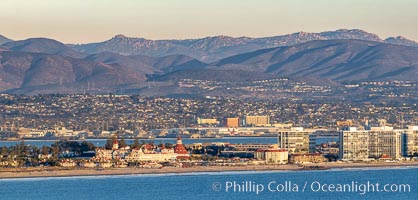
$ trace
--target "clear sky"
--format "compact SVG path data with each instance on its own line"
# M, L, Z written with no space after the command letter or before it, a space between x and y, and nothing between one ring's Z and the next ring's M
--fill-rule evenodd
M81 43L94 42L106 40L117 34L122 34L132 37L142 37L150 39L173 39L196 38L219 35L256 37L280 35L301 31L310 32L318 32L345 28L349 29L356 28L377 34L382 38L401 35L418 42L418 0L0 0L0 34L15 40L24 39L31 37L44 37L53 38L66 43Z

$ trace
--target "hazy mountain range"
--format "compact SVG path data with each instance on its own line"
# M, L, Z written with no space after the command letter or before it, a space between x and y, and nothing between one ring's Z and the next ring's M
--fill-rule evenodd
M382 40L376 35L360 30L342 30L317 33L308 33L302 32L286 35L262 38L253 38L243 37L237 38L222 36L183 40L149 40L141 38L130 38L118 35L109 40L99 43L72 45L67 45L55 40L44 38L33 38L15 42L0 35L0 86L0 91L29 94L59 92L71 93L91 90L97 92L110 92L123 89L131 92L163 95L170 90L180 90L176 85L177 81L184 78L206 80L225 80L238 82L279 77L300 78L308 78L312 80L350 81L367 80L407 80L418 81L418 43L402 37L392 37ZM150 90L150 83L159 85L159 91Z
M208 37L199 39L175 40L149 40L142 38L134 38L118 35L109 40L98 43L76 45L72 46L76 50L89 54L101 52L112 52L124 55L145 55L158 57L163 56L177 54L186 55L205 62L213 62L230 56L262 49L284 46L290 46L314 40L349 39L355 39L402 45L418 47L418 43L402 37L391 37L384 40L378 37L377 35L356 29L352 30L341 29L341 30L316 33L299 32L292 34L270 37L258 38L240 37L236 38L225 36Z

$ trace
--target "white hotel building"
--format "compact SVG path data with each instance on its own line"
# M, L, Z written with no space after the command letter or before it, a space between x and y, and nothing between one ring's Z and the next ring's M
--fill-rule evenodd
M358 130L354 127L351 127L347 130L340 131L339 136L339 158L343 160L365 160L370 158L379 159L398 159L412 153L417 149L418 135L418 126L411 126L407 129L393 129L393 127L383 126L381 127L373 127L369 130Z
M278 133L278 138L279 148L281 148L288 149L289 153L301 153L306 152L306 154L309 150L309 135L319 130L326 130L324 129L305 129L302 127L293 127L289 130L280 130L276 133Z

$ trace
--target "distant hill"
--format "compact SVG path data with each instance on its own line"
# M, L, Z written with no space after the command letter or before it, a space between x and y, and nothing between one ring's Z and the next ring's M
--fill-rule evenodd
M0 36L0 45L4 44L5 43L13 41L12 40L1 35Z
M58 55L70 57L75 58L81 58L85 56L85 55L77 51L76 51L62 43L55 40L44 38L32 38L24 40L8 42L0 46L3 48L15 51L27 52L36 53L42 53Z
M158 58L145 56L127 56L111 53L102 53L88 56L84 58L74 58L78 54L72 54L73 50L69 51L56 51L58 48L50 48L36 45L22 46L8 44L4 46L10 49L2 52L0 49L0 91L6 91L14 93L34 94L39 93L53 93L57 92L68 93L77 93L92 90L89 92L111 92L130 84L145 84L148 76L185 69L193 69L206 66L206 64L186 56L181 55ZM27 52L30 51L37 51L43 53L37 53ZM54 41L52 47L57 44ZM18 42L12 44L22 44ZM37 46L40 48L31 48ZM72 56L63 56L68 54ZM49 44L50 40L45 43Z
M102 52L104 53L100 53L87 56L85 59L90 61L103 63L111 65L121 65L129 68L135 71L140 72L146 74L152 74L156 72L156 70L152 65L154 59L153 57L145 56L137 55L139 56L126 56L114 53L106 52Z
M417 46L414 42L401 37L391 38L384 40L380 39L377 35L356 29L351 30L341 29L340 30L315 33L300 32L291 34L271 37L258 38L240 37L237 38L225 36L219 36L196 39L176 40L150 40L142 38L127 37L122 35L118 35L107 41L97 43L74 45L69 45L73 48L81 52L92 54L103 52L111 52L126 55L144 55L156 57L160 57L170 55L186 55L205 62L213 62L228 57L261 49L295 45L315 40L351 39L390 43L408 46Z
M31 88L35 91L40 88L51 92L60 92L64 91L77 92L82 92L83 86L86 90L89 84L102 89L115 87L118 85L137 82L141 82L145 81L145 75L136 72L126 67L117 65L109 65L102 63L88 61L55 55L9 51L0 52L0 89L3 90L17 89L21 90L27 88ZM51 87L56 89L49 90Z
M188 56L180 55L169 55L171 56L158 57L160 58L154 59L152 66L161 71L161 73L169 73L184 70L197 70L205 68L207 64Z
M86 61L87 60L109 64L115 64L124 66L136 71L139 72L150 75L155 74L162 74L168 72L172 72L185 69L195 69L205 67L207 64L199 61L190 57L182 55L174 55L162 57L153 57L140 55L126 56L114 53L106 52L102 52L104 53L94 54L86 57Z
M254 52L232 56L211 64L211 68L227 70L241 70L263 72L288 77L312 77L329 79L334 80L411 80L418 81L417 75L418 71L418 48L414 47L403 46L370 41L358 40L318 40L287 47L282 47L259 50Z

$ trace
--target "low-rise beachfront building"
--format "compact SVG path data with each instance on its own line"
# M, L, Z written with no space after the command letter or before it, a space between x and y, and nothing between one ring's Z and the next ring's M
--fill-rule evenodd
M306 154L294 154L290 155L289 163L299 164L308 163L321 163L329 161L321 154L319 153L308 153Z
M256 159L265 161L266 164L287 164L288 162L288 154L289 156L288 150L279 148L278 147L277 145L274 145L269 148L261 149L256 150L254 154L254 158Z
M95 158L99 160L99 161L103 161L115 159L117 160L124 159L129 153L130 152L129 147L125 147L127 148L114 149L110 150L102 148L96 148L95 154Z
M151 150L147 149L145 145L140 148L136 148L131 151L124 159L128 162L137 162L144 161L159 162L174 161L177 157L178 156L174 151L174 149L163 148L158 152Z
M187 159L191 156L182 143L181 138L178 138L176 148L166 148L164 145L158 149L155 145L145 144L138 148L130 149L129 146L121 148L119 148L118 143L114 142L111 150L102 148L96 148L96 154L93 160L97 162L105 162L113 160L117 160L131 162L143 162L147 161L152 162L161 162L174 161L177 159Z
M96 160L101 162L104 161L112 160L112 159L116 160L120 160L125 159L125 157L129 154L130 150L130 148L131 147L127 146L120 148L117 140L115 140L112 145L112 149L111 150L103 148L96 148L95 153L95 158Z
M103 160L110 160L112 159L113 151L114 150L110 150L103 148L96 148L95 153L95 158Z
M67 159L63 159L65 160L61 160L59 163L60 166L62 167L66 167L70 168L75 167L77 166L77 162L73 161L75 160Z

